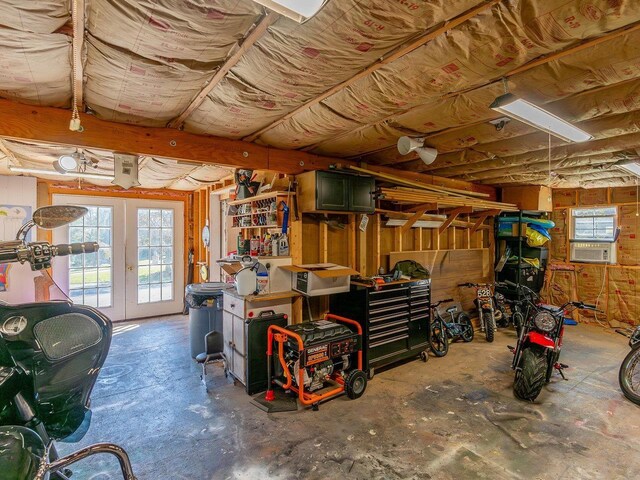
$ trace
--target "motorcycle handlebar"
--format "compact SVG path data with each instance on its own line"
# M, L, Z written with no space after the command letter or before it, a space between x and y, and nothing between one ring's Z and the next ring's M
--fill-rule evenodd
M0 248L0 263L30 263L33 270L37 270L50 267L51 258L55 256L63 256L87 253L94 253L100 248L97 242L88 242L68 244L51 245L46 242L34 242L27 244L19 242L16 244L5 244L4 248Z
M93 253L97 251L99 247L98 243L94 242L84 242L82 243L60 244L53 246L53 256L63 256L79 254L86 253Z

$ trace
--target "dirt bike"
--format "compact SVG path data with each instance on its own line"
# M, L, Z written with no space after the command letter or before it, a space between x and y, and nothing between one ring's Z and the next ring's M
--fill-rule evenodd
M458 287L476 288L476 298L474 301L478 310L478 314L480 322L481 331L485 332L486 342L493 342L495 332L497 329L497 321L502 319L502 312L497 307L495 303L494 291L495 283L485 283L481 284L473 283L458 284Z
M577 301L569 301L559 307L551 305L541 304L538 295L527 287L522 285L518 286L510 281L505 283L519 290L520 296L525 300L528 313L521 328L516 347L507 346L514 355L512 367L516 372L513 387L514 394L518 399L533 401L537 398L545 384L549 383L554 370L558 372L564 380L568 380L562 371L569 366L559 362L564 332L564 316L574 309L596 310L596 306Z
M90 396L99 372L107 357L112 336L112 325L110 320L95 308L73 304L69 301L48 301L16 305L0 304L0 478L15 480L67 480L71 474L68 467L78 461L98 453L108 453L117 457L124 480L136 480L127 453L119 446L106 443L94 444L63 457L58 456L54 440L79 441L88 430L91 418ZM99 244L90 242L73 244L51 245L47 242L25 242L27 233L34 225L46 229L57 228L77 220L87 213L87 208L68 206L42 207L34 212L33 219L21 227L15 241L0 242L0 263L29 263L33 271L49 269L53 257L66 255L97 252Z
M449 339L456 340L460 338L465 342L471 342L474 337L474 331L473 326L469 317L465 312L460 312L456 317L457 307L453 306L446 309L446 313L449 317L449 321L445 320L441 315L437 308L441 304L453 302L453 299L445 299L431 304L430 308L432 309L433 313L430 329L430 347L436 357L443 357L448 353L449 343Z
M619 372L619 383L625 397L634 403L640 406L640 326L637 326L633 331L628 331L615 330L619 333L629 337L629 344L631 350L622 362Z

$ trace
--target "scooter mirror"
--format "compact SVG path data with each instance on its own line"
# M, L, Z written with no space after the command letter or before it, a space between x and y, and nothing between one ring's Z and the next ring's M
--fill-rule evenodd
M46 229L54 229L71 223L83 217L88 212L87 208L79 206L71 206L59 205L57 206L50 206L42 207L36 210L33 215L33 221L39 228Z

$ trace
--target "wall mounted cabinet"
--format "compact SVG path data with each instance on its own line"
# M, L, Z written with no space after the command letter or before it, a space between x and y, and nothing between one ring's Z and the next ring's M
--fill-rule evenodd
M304 213L325 212L370 213L375 212L375 200L373 194L375 190L375 181L373 177L352 174L334 171L312 171L297 176L300 210Z

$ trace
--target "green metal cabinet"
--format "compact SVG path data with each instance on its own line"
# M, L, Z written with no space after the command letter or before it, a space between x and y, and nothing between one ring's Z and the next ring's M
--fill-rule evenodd
M375 180L371 177L347 174L336 172L324 172L320 171L316 173L316 209L319 210L353 212L373 213L375 209L375 201L373 195L375 188Z

